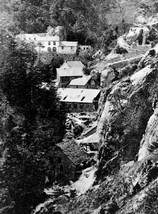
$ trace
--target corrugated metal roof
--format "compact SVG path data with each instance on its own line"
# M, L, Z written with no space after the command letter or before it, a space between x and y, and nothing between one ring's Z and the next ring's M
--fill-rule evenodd
M74 85L79 86L85 86L91 78L90 74L89 76L84 76L80 78L73 79L70 83L69 86L76 86Z
M82 68L83 70L84 66L81 61L65 61L64 64L59 68L65 68L63 69L70 68Z
M72 77L76 77L74 76L79 77L81 76L82 78L83 74L82 68L78 67L75 68L64 68L66 69L62 68L58 68L57 71L57 75L63 77L68 77L66 76Z
M87 103L93 103L94 99L99 95L100 91L101 90L95 89L80 89L76 88L78 89L70 88L59 88L58 91L57 91L61 101L64 102Z
M60 46L71 46L71 47L75 46L75 48L78 44L78 42L65 41L61 41Z
M82 62L80 61L67 61L66 63L71 67L82 67L83 69L84 66Z

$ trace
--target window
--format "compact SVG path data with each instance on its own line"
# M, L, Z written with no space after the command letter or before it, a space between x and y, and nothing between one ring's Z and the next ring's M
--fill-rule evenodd
M67 104L67 110L71 110L71 104Z
M51 48L49 46L47 49L48 52L51 52Z
M54 40L53 45L56 45L56 42Z
M73 49L73 46L71 46L71 49Z
M55 46L54 48L53 46L53 52L56 52L57 51Z
M51 45L51 42L49 40L48 45Z
M80 104L80 109L83 110L84 105L82 104Z
M62 51L64 48L64 46L61 46Z

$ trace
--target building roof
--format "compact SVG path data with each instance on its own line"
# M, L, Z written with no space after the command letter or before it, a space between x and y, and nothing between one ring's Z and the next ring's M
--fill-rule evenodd
M64 46L73 47L77 47L78 46L78 42L65 41L61 41L60 46Z
M78 140L77 141L78 144L88 144L95 143L99 144L99 138L100 140L98 133L96 132L91 135L82 139Z
M93 46L89 45L79 45L79 47L90 47L91 48Z
M81 61L67 61L66 63L71 67L82 67L83 69L84 65Z
M15 37L21 40L31 41L36 42L42 42L46 41L44 42L51 41L58 41L60 40L59 36L55 35L56 36L51 36L45 33L41 33L37 34L19 34Z
M64 102L87 103L93 103L94 99L99 95L100 91L101 90L95 89L86 89L70 88L59 88L58 91L57 91L61 101Z
M58 68L57 71L57 75L63 77L82 77L83 75L83 73L82 68L78 67L73 68L75 67L71 68L64 68L66 69L62 68Z
M76 142L71 140L71 141L62 142L55 145L58 146L63 152L75 165L80 164L84 161L86 161L88 158L87 154L81 148Z
M55 35L56 36L50 36L46 34L45 36L39 35L38 36L38 41L42 41L40 42L44 41L42 42L46 41L44 42L51 41L59 41L60 40L59 36Z
M70 68L82 68L83 70L84 66L83 63L80 61L65 61L61 67L59 68L65 68L63 69Z
M96 121L92 123L90 128L87 129L82 135L82 136L87 137L91 135L96 132L97 128L97 121Z
M70 86L85 86L91 78L91 76L90 75L86 76L86 75L80 78L78 78L71 80L71 81L69 85Z

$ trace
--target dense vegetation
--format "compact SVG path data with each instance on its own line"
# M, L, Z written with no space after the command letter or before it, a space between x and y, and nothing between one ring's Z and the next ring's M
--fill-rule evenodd
M4 190L4 195L8 195L2 206L11 206L10 211L16 213L29 213L32 207L33 207L41 201L44 200L43 189L45 185L45 179L50 173L50 166L48 154L54 144L60 141L64 133L65 113L63 108L58 100L54 86L52 85L46 69L44 69L44 65L39 64L35 65L36 55L25 45L17 46L12 39L8 42L9 46L9 50L5 59L3 62L3 68L1 71L1 100L7 100L4 102L6 117L1 125L5 130L5 135L3 139L4 143L3 147L3 151L5 151L5 162L1 165L2 169L2 185Z
M8 14L12 14L10 21L10 25L7 27L15 34L20 32L31 33L37 33L46 32L49 25L53 27L60 25L64 26L65 30L65 35L67 40L77 40L81 44L89 44L94 46L97 48L101 47L107 49L110 43L112 43L117 37L119 33L118 28L116 25L109 27L107 23L106 16L107 11L118 6L118 2L115 0L111 1L107 0L105 1L101 0L97 1L88 0L84 1L78 0L40 0L36 1L32 0L26 1L28 0L5 0L2 5L4 12L4 7ZM9 23L6 16L4 24ZM123 21L122 19L122 24L124 24Z
M105 14L112 7L116 7L118 1L104 0L22 0L0 0L0 11L3 15L3 18L0 22L0 81L1 86L0 91L0 134L0 143L2 140L1 150L2 156L0 162L0 189L2 190L0 196L0 212L20 214L27 214L38 204L44 200L43 189L45 186L45 178L50 175L50 166L48 154L54 144L57 143L64 134L65 113L57 97L55 88L51 85L51 81L55 76L55 69L62 62L62 58L53 58L51 65L45 65L41 63L37 63L37 56L25 45L17 46L12 39L13 35L20 32L31 33L39 33L47 31L48 26L54 27L58 25L64 26L65 30L65 34L68 40L78 40L80 44L90 44L98 48L103 48L106 52L119 35L118 26L108 26ZM89 69L84 72L89 74Z
M0 195L0 212L22 214L27 214L38 204L46 198L43 192L45 185L45 178L50 175L50 166L48 154L52 146L62 138L64 131L65 113L57 98L55 88L51 85L51 81L55 76L55 68L62 63L63 59L58 57L53 59L50 65L45 65L41 63L37 62L37 56L25 45L17 46L12 39L14 35L21 32L30 33L39 33L47 31L48 26L54 27L58 25L64 26L66 36L68 40L78 40L80 44L91 44L97 48L101 47L105 49L116 39L118 33L115 27L108 28L104 14L109 8L109 1L85 0L87 1L76 0L0 0L0 7L1 17L0 24L0 78L1 82L0 95L0 102L1 136L0 138L2 142L1 149L2 157L0 163L1 170L0 181L1 194Z

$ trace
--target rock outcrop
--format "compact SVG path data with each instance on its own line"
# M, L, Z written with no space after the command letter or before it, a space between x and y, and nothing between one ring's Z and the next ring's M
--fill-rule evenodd
M94 68L101 73L101 82L102 92L100 100L98 114L99 112L98 120L97 133L99 137L99 142L98 169L96 173L97 178L92 188L84 194L74 198L68 202L55 206L55 211L66 214L102 214L109 213L123 214L158 213L158 208L157 204L158 200L157 194L158 194L158 127L158 45L150 45L143 56L141 48L139 57L134 54L134 61L132 57L124 61L124 54L120 55L120 60L114 58L110 62L110 57L100 61ZM129 48L132 50L131 43ZM136 38L135 35L131 37ZM151 32L149 32L148 37Z
M113 162L129 161L135 159L139 149L140 142L145 131L147 123L149 119L153 112L153 104L155 101L155 96L157 96L157 84L158 76L157 69L148 66L135 73L130 77L125 78L114 86L111 91L107 97L102 115L100 119L98 127L98 131L100 135L101 140L100 159L100 168L99 175L106 171L105 169L112 171L111 166L109 170L108 168L112 164L110 160L114 158Z

